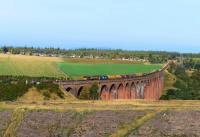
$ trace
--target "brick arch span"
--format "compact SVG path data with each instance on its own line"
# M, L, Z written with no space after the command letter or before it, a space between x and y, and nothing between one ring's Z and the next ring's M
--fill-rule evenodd
M73 87L68 87L64 90L67 92L70 92L71 93L73 89L71 88Z
M109 93L109 98L112 99L117 99L118 94L117 93L117 84L113 84L110 86Z
M120 83L117 89L117 96L118 94L117 98L120 99L124 99L124 85L121 83Z
M131 84L130 83L126 83L125 88L125 99L130 99L131 97Z
M141 81L140 86L140 99L144 99L145 95L145 90L146 82L145 81Z
M138 99L140 99L140 91L141 87L140 84L141 82L140 81L136 81L135 84L135 88L136 94L135 98Z
M77 97L79 97L83 89L83 86L82 86L78 88Z
M102 85L101 88L100 92L100 96L102 100L109 100L109 95L108 86L106 85Z
M75 90L73 86L69 86L69 87L64 88L64 91L72 94L75 96L78 95L74 92Z
M130 89L131 95L131 99L136 99L137 94L136 87L134 82L132 82L131 85Z
M147 100L151 100L151 96L152 90L151 92L151 87L152 83L151 85L151 80L148 80L146 83L144 94L144 98Z

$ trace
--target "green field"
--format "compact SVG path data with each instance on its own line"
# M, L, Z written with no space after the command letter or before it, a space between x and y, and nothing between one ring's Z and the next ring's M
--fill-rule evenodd
M59 63L58 64L59 68L69 76L79 76L96 75L118 75L138 73L142 73L149 72L151 71L160 69L162 67L159 65L153 65L135 64L95 64L77 63L71 63L61 62Z
M120 61L118 65L116 61L114 62L107 60L90 60L90 62L84 62L87 60L79 59L66 59L51 57L40 57L34 56L12 55L6 55L0 54L0 75L15 76L21 76L42 77L67 77L65 76L75 77L89 75L115 75L126 74L141 73L148 72L159 69L162 65L154 65L134 64L130 64L130 62L124 62L127 63L129 64L122 64Z

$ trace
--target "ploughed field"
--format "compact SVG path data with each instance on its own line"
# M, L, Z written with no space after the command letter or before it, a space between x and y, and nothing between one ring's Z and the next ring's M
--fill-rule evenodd
M200 114L199 101L162 101L150 102L138 100L117 100L108 102L102 101L73 101L69 102L65 101L57 102L58 101L48 102L50 101L44 102L0 102L0 136L11 137L69 137L125 137L123 136L130 137L200 137L200 118L199 120Z
M125 74L142 73L149 72L160 69L162 65L156 65L150 64L152 65L138 64L131 64L131 62L127 62L125 61L123 65L121 60L117 64L117 61L107 60L95 60L90 59L89 61L84 59L67 59L52 57L39 57L35 56L13 55L6 55L0 54L0 75L17 76L21 76L42 77L66 77L68 76L73 77L97 75L121 75Z

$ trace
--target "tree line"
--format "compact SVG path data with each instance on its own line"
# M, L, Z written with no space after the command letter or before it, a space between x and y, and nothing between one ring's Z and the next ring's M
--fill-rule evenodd
M177 52L155 51L133 51L117 49L101 49L93 48L87 49L89 48L71 49L51 48L47 48L23 47L17 47L7 46L3 46L0 50L1 53L8 53L15 54L34 55L38 55L53 56L72 57L77 57L82 58L89 57L94 58L113 59L143 59L147 60L152 63L163 63L167 61L168 60L170 60L178 58L181 55ZM200 54L185 54L185 56L192 57L200 57Z

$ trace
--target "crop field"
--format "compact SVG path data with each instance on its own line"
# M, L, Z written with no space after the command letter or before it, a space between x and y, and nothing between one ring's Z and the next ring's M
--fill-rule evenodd
M80 59L66 59L54 57L41 57L35 56L13 55L6 55L0 54L0 75L15 76L21 76L42 77L65 77L69 76L72 77L90 75L115 75L126 74L141 73L148 72L159 69L162 65L144 64L136 64L126 61L125 60L123 65L123 61L119 61L117 65L117 61L107 60L96 60L88 59L90 60Z
M60 71L55 62L61 61L61 59L57 58L38 57L30 56L11 55L0 55L0 75L4 75L21 76L43 77L41 76L49 77L64 77L65 75L64 73Z
M96 64L76 63L72 63L60 62L62 63L58 63L58 65L62 71L66 73L69 76L78 76L95 75L112 75L129 74L140 73L149 72L151 71L160 69L161 66L159 65L153 65L135 64Z

